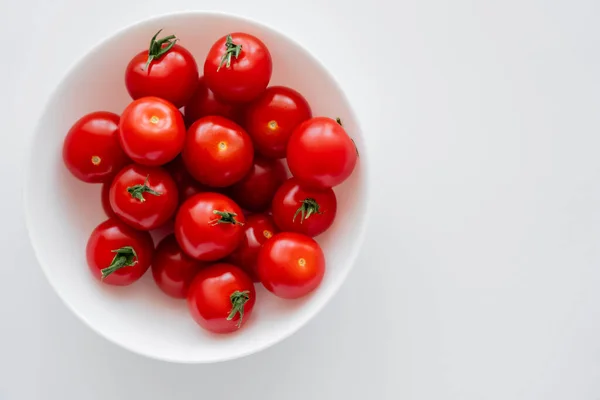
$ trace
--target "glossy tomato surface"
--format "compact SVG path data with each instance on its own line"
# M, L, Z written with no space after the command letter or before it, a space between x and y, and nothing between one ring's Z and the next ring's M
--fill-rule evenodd
M292 174L308 186L319 188L329 188L339 185L349 177L353 171L357 162L357 150L354 143L340 124L331 118L323 117L315 117L298 126L290 138L287 148L287 162Z
M108 182L122 167L131 162L121 147L119 141L119 116L110 112L99 111L85 115L75 122L68 132L63 143L62 157L65 165L72 175L85 182L92 183Z
M204 76L208 86L218 98L232 102L247 102L253 100L263 92L269 83L272 72L272 61L270 53L264 43L254 36L244 33L233 33L217 40L209 51L204 66Z
M241 117L240 105L235 104L217 99L213 92L207 87L204 77L200 77L198 83L195 93L186 104L184 113L186 125L191 126L194 122L203 117L210 116L222 116L239 124Z
M292 299L303 297L317 288L322 281L325 271L325 259L323 251L315 240L305 235L292 232L285 232L277 234L265 243L259 252L257 265L260 279L265 288L281 298Z
M282 158L286 157L287 144L291 135L296 127L313 116L309 104L301 94L291 88L280 86L274 86L268 88L256 99L247 106L245 113L244 126L251 137L257 151L264 156L272 158Z
M244 228L244 236L240 244L232 254L227 258L227 262L240 267L257 283L259 279L257 268L257 261L259 250L264 243L276 234L278 230L275 225L271 216L264 214L253 214L248 216Z
M198 69L196 62L192 54L182 46L174 43L174 37L166 42L160 43L161 38L153 38L150 48L139 53L129 62L125 74L125 83L130 96L135 100L143 97L152 96L159 97L173 104L178 108L183 107L192 96L197 85ZM147 62L151 58L150 64Z
M241 209L235 202L228 197L218 193L208 192L194 195L182 204L177 213L175 223L175 235L179 244L185 253L195 259L203 261L215 261L225 257L232 253L240 243L244 235L243 228L246 221Z
M182 203L190 197L201 192L211 191L211 189L197 181L189 174L180 154L175 159L164 166L164 168L168 171L178 187L179 197L179 202Z
M335 218L337 210L337 202L335 194L331 188L317 190L305 187L297 178L290 178L279 188L274 197L272 203L272 211L275 222L281 231L285 231L301 233L313 237L319 235L328 229L332 224Z
M172 178L163 168L138 165L133 164L124 168L115 178L112 183L109 196L111 207L115 214L127 224L138 230L149 230L157 228L166 223L175 213L178 203L178 189Z
M186 135L186 129L181 112L172 104L158 97L144 97L131 102L123 112L120 122L119 137L121 145L127 155L137 163L152 166L162 165L174 159L182 150Z
M243 178L249 171L252 166L254 151L251 139L245 131L237 124L223 117L217 116L208 116L200 119L193 124L188 131L182 154L183 160L190 174L197 180L206 185L214 187L224 187L232 185Z
M229 194L243 209L254 212L261 212L265 211L270 207L272 198L277 190L283 183L286 179L286 171L283 163L279 160L267 159L263 157L257 156L254 160L253 164L250 170L243 178L228 189Z
M110 218L96 227L89 238L86 249L86 257L89 269L94 277L106 284L121 286L129 285L138 280L148 269L152 260L154 248L153 242L149 233L133 229L116 218Z
M193 279L200 270L208 265L189 257L182 251L177 242L175 236L172 234L165 237L158 245L155 250L151 269L153 277L158 287L166 294L174 298L186 298L189 287Z
M256 294L253 282L240 268L226 263L219 263L208 267L200 271L194 279L188 293L187 302L189 310L193 318L202 328L215 333L227 333L237 331L250 319L256 299Z
M102 183L101 194L101 203L103 210L108 217L112 217L116 215L115 214L110 204L110 191L111 183L113 182L107 182L103 184Z

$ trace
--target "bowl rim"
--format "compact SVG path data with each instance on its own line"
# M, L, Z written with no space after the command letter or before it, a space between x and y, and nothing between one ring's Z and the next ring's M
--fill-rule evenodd
M29 142L26 147L28 153L23 171L22 204L27 234L36 259L47 281L65 306L91 330L115 345L132 353L156 360L180 364L206 364L229 361L246 357L258 353L283 341L297 332L315 317L335 296L353 268L365 240L371 195L368 162L368 145L358 116L338 80L318 57L292 37L266 23L253 18L230 12L205 10L179 10L136 20L115 30L94 43L91 47L76 58L59 78L55 86L48 95L42 108L37 117L37 121L29 138ZM350 266L340 273L339 279L331 283L328 296L315 305L312 312L301 315L297 323L284 330L282 334L257 346L250 346L229 356L200 359L171 357L143 351L122 342L96 327L84 314L79 312L59 291L50 277L49 268L38 253L38 247L32 235L33 222L28 211L29 197L29 182L32 171L33 152L36 134L41 129L42 119L46 114L51 105L51 101L57 94L66 80L90 54L96 51L106 42L140 25L167 18L176 17L183 15L197 15L234 18L259 27L276 35L282 36L300 49L321 68L338 89L356 123L358 131L362 133L362 140L360 152L360 167L362 171L363 199L363 217L354 246L348 254Z

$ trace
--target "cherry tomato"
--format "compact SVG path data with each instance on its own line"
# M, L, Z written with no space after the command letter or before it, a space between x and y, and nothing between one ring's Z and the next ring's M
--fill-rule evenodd
M227 259L227 261L243 269L255 282L259 281L257 269L257 263L258 253L262 245L274 235L278 231L271 216L264 214L254 214L247 217L246 223L244 226L244 237L241 243L231 255Z
M125 83L130 96L135 100L143 97L152 96L159 97L173 104L178 108L183 107L192 96L197 85L198 69L195 59L187 49L175 43L177 39L174 34L157 40L159 32L152 38L149 49L138 53L128 64L125 75Z
M172 160L179 154L183 147L186 134L186 129L181 112L170 103L165 100L155 97L144 97L134 101L128 105L121 116L120 127L120 142L127 155L136 162L143 165L156 166L162 165Z
M231 103L227 103L216 98L214 94L207 86L204 77L199 77L198 85L194 94L190 100L186 103L184 112L186 124L190 126L196 121L202 117L215 115L227 118L236 122L240 122L240 106Z
M257 151L264 156L272 158L286 158L287 143L295 128L303 122L311 118L312 114L309 104L303 96L293 89L281 86L274 86L268 88L256 99L246 107L244 125L252 139Z
M172 178L164 169L157 167L150 167L134 164L124 168L114 179L110 191L110 199L111 207L117 216L134 228L141 230L150 230L160 227L174 215L178 204L178 189Z
M103 184L102 183L101 194L101 202L103 210L108 217L112 217L116 216L110 204L110 191L111 183L113 182L107 182Z
M260 157L255 157L253 165L250 170L242 180L236 183L227 190L229 194L243 209L255 212L261 212L267 210L276 191L286 179L286 170L280 160L272 160Z
M136 281L146 272L150 265L154 249L152 239L149 233L133 229L116 218L110 218L96 227L89 238L86 249L86 256L88 265L94 277L107 284L122 286L129 285Z
M274 219L277 226L283 231L287 231L301 233L313 237L322 233L328 229L332 224L336 216L337 206L336 196L331 188L316 190L304 187L297 178L290 178L277 191L272 202L272 210Z
M203 261L215 261L225 257L232 253L240 243L243 237L243 227L245 223L245 218L239 206L229 198L219 193L208 192L194 195L183 203L177 213L175 221L175 234L178 242L184 252L193 258Z
M201 270L194 279L189 289L187 300L189 310L194 320L203 328L215 333L227 333L236 331L246 323L250 317L256 300L256 294L253 282L240 268L226 263L219 263Z
M158 245L155 251L151 268L153 277L158 287L166 294L175 298L186 298L189 287L193 279L200 270L207 265L189 257L181 250L173 234L165 237Z
M239 125L223 117L217 116L210 116L199 119L191 126L188 132L182 154L185 165L192 176L201 183L214 187L224 187L229 186L242 179L249 171L252 166L253 158L253 146L250 137Z
M72 175L82 181L90 183L98 183L110 181L117 172L130 161L119 143L119 116L110 112L99 111L88 114L79 119L70 129L64 140L62 154L64 163Z
M190 197L201 192L211 191L211 189L195 180L189 173L186 168L181 155L174 159L163 167L171 174L171 176L177 185L179 194L179 203L181 204Z
M244 33L233 33L217 40L209 51L204 67L204 75L208 86L218 98L233 102L248 102L260 95L266 88L270 80L272 72L272 61L271 56L264 43L254 36Z
M315 117L299 125L290 138L287 148L287 162L292 174L305 184L317 188L329 188L338 185L348 178L354 170L357 160L357 150L353 141L348 135L341 124L330 118L324 117Z

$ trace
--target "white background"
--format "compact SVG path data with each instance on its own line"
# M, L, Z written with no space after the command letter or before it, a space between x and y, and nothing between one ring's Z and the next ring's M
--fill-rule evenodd
M502 399L600 399L600 78L600 5L599 1L513 0L441 0L297 1L105 0L93 3L79 0L3 0L0 6L2 45L1 57L0 162L1 191L0 270L0 399L299 399ZM115 29L155 14L191 8L230 11L266 22L296 39L317 55L337 76L357 111L367 138L374 190L368 236L357 264L343 288L324 311L293 337L257 355L222 364L190 366L169 364L136 356L102 339L73 316L52 291L33 256L22 219L21 178L33 127L51 90L73 62Z

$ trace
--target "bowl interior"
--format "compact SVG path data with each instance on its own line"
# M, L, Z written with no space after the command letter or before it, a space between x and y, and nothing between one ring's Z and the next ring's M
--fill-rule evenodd
M339 205L339 215L331 230L317 238L326 253L327 269L324 281L317 291L304 299L293 301L279 300L259 286L255 311L245 329L230 335L213 335L200 329L189 316L184 302L168 298L155 285L149 272L131 287L121 288L102 285L93 279L86 266L85 248L88 237L95 226L106 218L100 205L100 185L85 184L72 177L62 164L61 153L63 139L70 126L85 113L102 110L120 113L130 100L124 85L124 71L130 57L147 47L150 37L160 28L179 37L181 43L195 55L201 71L209 46L219 37L233 31L244 31L255 35L264 41L272 53L274 68L271 85L279 84L289 86L301 92L312 106L314 115L340 116L359 149L363 149L363 138L351 108L341 90L323 66L301 47L276 31L246 19L215 13L195 12L169 15L142 22L120 31L94 48L69 71L51 97L35 132L25 185L25 205L27 222L33 246L39 261L51 284L67 305L92 328L110 340L135 352L159 359L182 362L210 362L229 359L252 353L273 344L294 332L311 318L331 297L341 284L352 265L362 239L366 217L365 157L363 153L353 177L336 189Z

